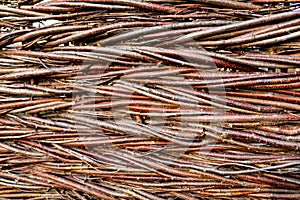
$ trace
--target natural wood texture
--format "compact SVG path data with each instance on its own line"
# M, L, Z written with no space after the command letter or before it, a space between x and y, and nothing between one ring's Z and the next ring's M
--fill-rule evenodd
M298 1L286 1L180 0L146 0L142 1L126 0L25 0L16 2L0 1L0 169L0 199L155 199L299 199L300 181L299 169L300 163L300 14Z

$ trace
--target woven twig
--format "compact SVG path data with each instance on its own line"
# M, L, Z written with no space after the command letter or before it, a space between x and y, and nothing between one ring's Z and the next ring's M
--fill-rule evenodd
M300 61L299 6L298 1L221 1L147 0L143 1L125 0L53 0L47 1L32 0L9 3L0 1L0 33L0 199L7 199L299 199L300 181L299 171L300 161L299 123L300 117Z

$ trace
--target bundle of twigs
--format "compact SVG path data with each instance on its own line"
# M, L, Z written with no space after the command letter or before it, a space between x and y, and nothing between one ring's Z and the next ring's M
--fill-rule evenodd
M0 6L1 27L0 40L0 169L0 199L9 199L209 199L300 199L300 125L300 63L300 19L299 1L267 1L195 0L191 1L175 0L25 0Z

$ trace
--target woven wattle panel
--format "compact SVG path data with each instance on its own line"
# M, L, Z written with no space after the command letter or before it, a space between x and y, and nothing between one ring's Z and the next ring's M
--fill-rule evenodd
M79 199L83 200L96 199L187 199L300 199L300 123L300 1L281 1L185 0L28 0L24 1L0 1L0 199Z

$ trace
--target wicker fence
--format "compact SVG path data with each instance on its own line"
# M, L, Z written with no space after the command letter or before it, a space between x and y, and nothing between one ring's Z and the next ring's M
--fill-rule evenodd
M249 1L213 0L146 0L142 1L128 0L27 0L16 3L0 2L1 29L0 44L0 199L154 199L300 199L300 153L300 112L300 1L255 0Z

